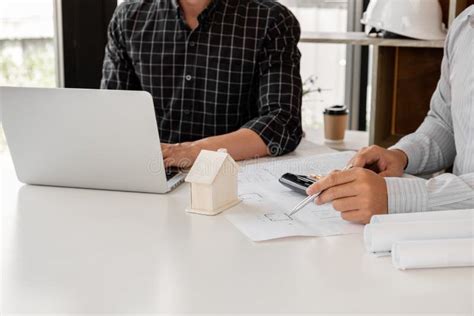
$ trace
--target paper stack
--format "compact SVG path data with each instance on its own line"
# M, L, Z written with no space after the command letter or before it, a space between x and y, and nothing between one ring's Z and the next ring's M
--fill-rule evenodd
M370 224L366 225L364 232L365 245L368 251L378 255L392 255L393 264L400 269L470 266L474 266L474 209L469 210L460 210L402 214L379 215L373 216Z

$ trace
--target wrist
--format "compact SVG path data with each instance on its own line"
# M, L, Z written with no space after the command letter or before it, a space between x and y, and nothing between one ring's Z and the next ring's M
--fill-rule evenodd
M201 150L209 150L213 151L216 150L213 145L212 142L210 142L208 138L202 138L204 139L197 140L193 142L192 143L193 146L200 149Z
M390 151L391 151L396 155L397 159L403 167L403 171L404 170L407 168L408 164L408 157L406 153L402 150L398 149L390 149Z

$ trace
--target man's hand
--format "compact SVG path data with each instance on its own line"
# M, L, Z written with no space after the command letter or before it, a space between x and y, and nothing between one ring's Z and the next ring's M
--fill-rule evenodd
M348 221L363 224L369 223L372 215L387 213L388 207L388 201L386 184L383 177L370 170L356 167L346 171L335 171L320 180L307 189L307 193L310 195L323 191L320 196L316 199L316 204L320 205L331 202L334 208L341 213L342 218Z
M363 148L354 156L350 162L354 167L358 167L370 169L384 177L398 177L402 176L407 165L408 159L405 153L400 150L388 150L378 146L375 145Z
M161 147L165 166L169 167L190 168L196 159L200 152L202 148L195 142L184 142L186 143L170 144L161 144Z

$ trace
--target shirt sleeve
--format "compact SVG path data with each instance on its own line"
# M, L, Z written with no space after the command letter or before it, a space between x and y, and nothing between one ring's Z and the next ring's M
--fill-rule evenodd
M109 25L108 32L108 42L106 46L102 72L101 89L134 90L142 90L140 82L135 72L133 63L126 50L126 44L124 36L123 25L126 21L125 15L126 9L126 3L122 3L116 10Z
M258 134L267 145L269 154L273 156L281 155L295 150L302 138L301 114L302 92L302 83L300 75L300 63L301 55L297 46L300 36L300 27L298 22L291 12L282 6L277 4L269 20L269 26L260 55L259 66L258 106L259 116L248 122L242 127L252 130Z
M456 151L451 111L450 61L449 57L450 36L448 33L445 48L445 52L442 64L440 80L431 101L430 110L422 125L412 134L405 137L392 148L402 150L408 155L408 165L406 171L411 174L432 173L448 167L452 165L456 156ZM427 180L418 178L385 178L388 195L388 213L400 213L454 209L474 208L474 172L457 176L450 173L446 173ZM450 33L454 32L456 27L452 27Z
M453 164L456 156L456 152L453 127L451 111L451 89L449 77L450 75L448 43L449 43L449 34L446 42L445 51L441 68L441 77L431 100L430 109L424 121L415 133L408 135L403 138L395 145L390 149L399 149L405 152L408 158L408 164L405 172L412 174L424 174L433 173L449 167Z
M417 178L385 178L388 195L388 209L389 213L403 213L452 209L463 209L474 208L474 173L465 174L460 176L457 176L450 173L446 173L428 180Z

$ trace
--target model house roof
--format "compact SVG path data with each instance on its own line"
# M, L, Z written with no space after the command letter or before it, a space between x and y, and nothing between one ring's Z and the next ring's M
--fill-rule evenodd
M238 166L235 162L230 155L224 152L219 152L204 150L202 150L193 165L185 180L186 182L202 184L212 184L221 170L224 171L224 175L232 175L236 173L238 169ZM226 162L230 162L227 165Z

